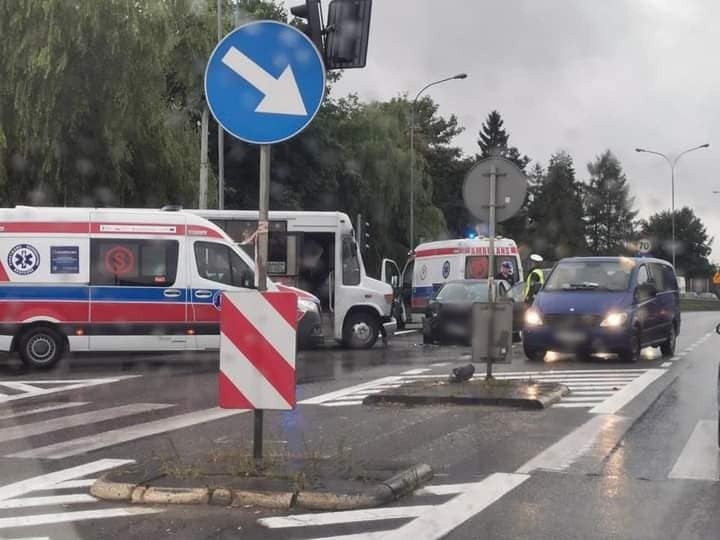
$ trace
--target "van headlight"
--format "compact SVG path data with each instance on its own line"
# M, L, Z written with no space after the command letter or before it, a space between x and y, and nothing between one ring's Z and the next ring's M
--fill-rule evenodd
M317 303L311 300L304 298L298 298L298 310L303 313L312 312L319 312L319 308Z
M610 312L605 318L602 322L600 326L603 327L609 327L613 328L622 326L626 322L628 317L627 313L621 312Z
M543 323L542 318L537 310L533 309L528 309L525 314L525 324L529 326L541 326Z

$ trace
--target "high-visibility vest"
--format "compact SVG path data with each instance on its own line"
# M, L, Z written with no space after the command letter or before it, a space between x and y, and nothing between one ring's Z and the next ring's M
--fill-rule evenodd
M533 279L533 275L537 277L537 281L542 285L544 282L544 274L541 269L535 268L529 273L525 282L524 293L524 297L527 298L530 292L531 283Z

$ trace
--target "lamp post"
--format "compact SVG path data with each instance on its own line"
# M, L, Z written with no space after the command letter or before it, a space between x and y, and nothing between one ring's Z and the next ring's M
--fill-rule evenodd
M687 153L697 150L707 148L709 147L709 143L704 144L687 149L681 152L672 160L666 155L656 151L640 148L636 148L635 151L641 153L647 153L657 155L663 158L668 164L671 170L671 211L672 233L672 260L673 270L676 266L676 253L675 230L675 168L680 158Z
M409 248L414 250L414 205L415 201L414 186L414 123L415 107L419 98L428 88L448 81L467 78L467 73L460 73L453 76L432 82L423 87L416 95L411 105L410 147L410 232L409 239L410 243Z

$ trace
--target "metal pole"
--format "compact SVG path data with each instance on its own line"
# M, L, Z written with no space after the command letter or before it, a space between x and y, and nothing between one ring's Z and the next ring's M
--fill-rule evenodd
M414 190L414 116L415 100L411 105L411 116L410 139L410 228L409 249L414 250L414 205L415 201Z
M218 123L218 209L224 209L224 191L225 187L224 172L224 131L221 125ZM222 0L217 0L217 37L218 43L222 38L222 32L223 28L222 21Z
M259 216L257 234L258 249L256 262L258 278L258 290L267 291L267 273L268 239L269 198L270 186L270 169L271 145L260 145L260 176L259 199ZM255 459L262 459L263 455L263 409L254 409L254 418L253 455Z
M673 270L676 270L676 243L675 206L675 162L671 166L671 211L672 233L672 262Z
M496 165L491 165L490 174L489 218L489 258L488 277L490 312L488 323L489 329L487 343L488 348L487 350L486 379L492 379L492 361L494 345L494 330L493 326L495 313L494 305L495 301L494 278L495 268L495 236L496 214L496 195L497 169Z
M201 120L201 145L200 168L199 191L199 209L207 209L208 172L208 134L209 112L207 105L205 105L203 109Z

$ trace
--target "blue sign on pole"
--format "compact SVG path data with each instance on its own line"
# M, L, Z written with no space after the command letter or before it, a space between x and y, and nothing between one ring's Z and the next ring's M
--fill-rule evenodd
M223 128L238 139L255 144L273 144L289 139L304 129L316 115L323 100L325 89L325 69L321 54L307 36L292 26L274 21L258 21L243 25L226 35L211 54L205 73L205 92L210 111Z

